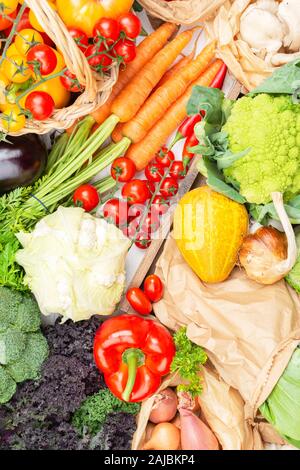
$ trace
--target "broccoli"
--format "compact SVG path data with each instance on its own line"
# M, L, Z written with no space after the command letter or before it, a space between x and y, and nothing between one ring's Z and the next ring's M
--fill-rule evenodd
M18 361L8 365L7 370L13 379L18 383L28 380L32 379L33 380L39 377L41 367L43 363L48 356L48 344L44 336L40 333L32 333L27 335L27 341L26 346L21 358Z
M137 414L140 408L140 405L135 403L127 403L120 400L116 397L107 389L104 389L89 397L84 401L79 409L75 413L73 419L73 425L82 435L86 432L92 435L96 435L101 429L109 414L114 413L120 413Z
M6 371L5 368L0 365L0 404L3 404L9 401L15 393L16 391L16 383Z
M0 403L5 403L11 399L16 390L16 384L30 379L37 379L39 375L41 367L48 354L48 347L47 342L40 331L40 313L36 302L32 295L23 294L5 287L0 287L0 362L1 368Z

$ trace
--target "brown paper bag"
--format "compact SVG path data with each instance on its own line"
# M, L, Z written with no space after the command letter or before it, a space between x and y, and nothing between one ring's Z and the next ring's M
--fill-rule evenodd
M139 2L152 16L160 18L166 21L181 24L188 25L207 18L214 14L219 7L227 0L177 0L169 2L162 0L139 0Z
M205 26L209 37L213 40L217 40L217 45L218 55L226 64L237 80L241 82L247 90L251 90L263 82L267 77L271 75L275 68L268 64L261 58L255 55L246 42L242 40L239 34L239 28L240 18L242 14L249 5L252 0L227 0L221 7L214 18L206 22Z
M203 392L201 396L201 410L206 422L214 433L219 441L223 450L260 450L264 447L257 426L253 427L245 421L244 412L244 404L242 399L238 392L230 387L213 371L208 367L204 367L201 373L203 380ZM155 400L154 396L143 402L141 410L138 417L137 430L133 438L132 449L135 450L140 449L144 443L145 431L149 420L149 416ZM182 382L177 374L167 378L162 384L159 391L166 389L168 387L175 387Z
M187 326L187 334L190 339L204 348L218 373L228 385L239 391L245 403L245 419L253 422L259 406L266 400L282 374L300 340L300 300L297 294L283 281L271 286L263 286L247 279L245 273L237 268L228 280L220 284L203 284L184 261L174 240L170 237L167 241L164 251L158 263L156 272L165 284L165 298L154 306L155 314L163 324L174 330L182 326Z

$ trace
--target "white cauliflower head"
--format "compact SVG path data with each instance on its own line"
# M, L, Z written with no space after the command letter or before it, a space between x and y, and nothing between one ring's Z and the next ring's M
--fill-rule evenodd
M57 314L61 315L64 321L70 319L77 321L88 319L95 314L102 315L109 315L113 313L117 304L120 300L125 286L125 260L127 252L130 246L130 242L118 228L102 219L93 217L80 208L68 208L60 207L56 212L46 217L39 222L32 233L19 233L17 237L24 248L17 253L17 261L25 270L26 274L25 281L36 297L41 311L44 315Z

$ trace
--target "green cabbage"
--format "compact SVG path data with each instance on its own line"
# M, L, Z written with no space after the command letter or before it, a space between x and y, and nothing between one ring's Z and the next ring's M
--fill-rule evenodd
M297 447L300 448L300 366L300 348L298 347L295 351L287 367L268 398L260 408L260 410L265 419L274 426L274 427L288 442Z
M17 253L16 260L26 271L25 281L37 299L41 311L44 315L57 314L61 315L64 321L68 319L79 321L88 319L94 315L108 315L113 313L117 304L120 300L125 286L125 258L131 243L118 228L102 219L93 217L80 208L70 208L60 207L57 211L41 220L36 226L32 233L19 233L17 237L24 248Z

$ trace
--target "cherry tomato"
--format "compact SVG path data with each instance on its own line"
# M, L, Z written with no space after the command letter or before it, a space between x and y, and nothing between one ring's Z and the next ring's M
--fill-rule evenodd
M14 12L17 8L18 6L19 0L2 0L1 3L1 14L5 16L5 15L9 15Z
M168 198L175 196L178 192L179 187L176 179L169 177L167 177L162 183L160 188L160 192L163 197Z
M40 33L36 31L33 29L27 28L29 29L24 29L18 32L17 36L16 34L15 44L20 54L26 56L30 49L38 44L43 44L44 42L43 38Z
M144 286L144 291L146 295L153 303L157 302L161 300L163 296L164 287L162 282L161 279L156 275L154 274L149 276L145 279Z
M169 175L171 177L179 180L184 179L187 173L186 167L184 165L182 161L174 161L171 166Z
M41 74L42 76L46 75L50 75L55 69L57 65L57 56L52 48L44 44L40 44L35 46L30 49L27 55L27 59L29 66L36 74L36 75Z
M62 84L67 90L75 93L80 92L82 92L84 88L79 82L76 76L73 74L68 70L64 71L64 75L60 77L60 80Z
M73 28L68 28L69 33L74 40L81 51L85 52L89 44L89 40L88 37L85 32L78 28L72 27Z
M12 20L16 18L18 9L16 10L11 14L7 16L12 19L8 19L6 16L4 19L2 15L0 15L0 30L5 30L3 31L6 37L8 37L14 24ZM29 8L26 8L17 26L16 25L16 30L17 32L23 29L32 27L29 21ZM3 25L7 25L6 27Z
M131 288L126 292L126 297L129 303L134 310L138 313L142 315L149 315L152 311L152 305L150 301L147 297L145 293L139 288Z
M73 200L75 205L80 206L86 211L89 212L96 208L98 205L100 201L99 195L95 187L91 186L93 185L86 184L79 187L75 192L73 196Z
M173 152L166 147L162 147L160 151L158 153L155 158L156 161L166 168L170 167L172 163L175 159L175 156Z
M135 44L131 41L126 39L121 39L115 44L114 49L114 54L121 59L124 63L128 63L134 60L136 56L136 48Z
M156 211L152 211L147 214L147 215L141 226L141 230L143 233L150 234L154 233L159 229L160 223L159 217ZM141 217L142 221L143 217Z
M144 250L148 248L151 244L152 243L151 238L147 235L143 233L139 233L136 238L135 245L138 248Z
M7 38L12 28L13 22L13 21L16 17L16 11L14 11L14 12L8 15L0 15L0 31L4 31L6 35Z
M127 37L131 39L135 39L136 38L140 35L142 27L141 22L138 17L134 14L129 12L129 13L121 15L119 18L119 23L121 31L124 32Z
M145 182L152 196L154 194L156 190L156 186L154 182L147 180L141 180Z
M2 71L7 77L11 82L20 84L25 82L29 79L31 75L31 71L24 56L20 55L14 55L5 59L3 63Z
M112 199L106 202L103 208L103 215L105 219L111 223L112 223L119 227L124 225L127 224L128 212L128 207L126 202L122 200L115 198Z
M101 36L99 37L114 41L115 42L117 41L120 35L121 30L120 25L118 21L112 18L107 18L103 17L99 21L94 28L93 33L94 38Z
M164 198L160 195L156 195L153 200L151 210L152 210L156 211L158 215L163 215L167 213L170 205L168 200Z
M136 172L136 167L133 161L130 159L126 157L118 157L113 163L111 169L111 176L116 180L120 182L127 182L131 180L134 176Z
M104 71L108 69L108 68L112 63L112 59L108 54L103 44L99 44L101 45L92 45L87 48L85 52L85 54L91 67L95 69L98 72Z
M142 204L146 202L150 197L151 195L149 190L145 181L135 179L128 182L123 186L122 191L122 195L127 201L129 205L138 204Z
M154 162L147 165L147 166L145 169L145 175L148 180L153 182L155 183L160 182L162 178L164 175L164 170L163 166L158 163Z
M145 209L145 205L141 204L135 204L131 206L130 205L128 212L128 220L131 221L139 217L144 213Z
M42 121L48 119L53 113L55 108L55 104L53 99L48 93L40 91L34 91L28 95L25 102L25 108L30 111L34 119Z
M25 117L20 111L19 107L16 105L9 105L5 107L5 109L1 115L0 113L0 122L2 127L8 132L17 132L24 128L26 123L26 119Z

